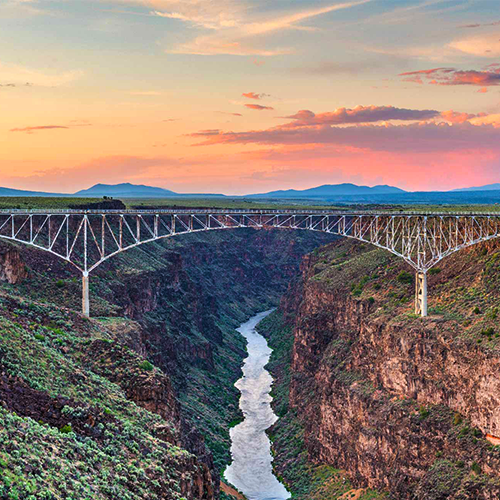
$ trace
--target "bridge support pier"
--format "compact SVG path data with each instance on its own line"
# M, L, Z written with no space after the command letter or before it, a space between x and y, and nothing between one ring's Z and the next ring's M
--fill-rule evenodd
M416 285L415 308L415 314L421 315L422 317L426 317L428 314L428 307L427 300L428 296L427 287L427 276L426 272L417 271L416 276Z
M82 312L86 317L90 317L89 294L89 277L88 272L83 272L82 277Z

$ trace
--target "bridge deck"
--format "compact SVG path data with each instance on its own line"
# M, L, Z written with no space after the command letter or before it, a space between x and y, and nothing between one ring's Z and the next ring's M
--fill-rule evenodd
M494 217L500 217L500 209L497 211L435 211L415 210L411 211L405 210L400 211L396 210L363 210L357 211L349 210L301 209L210 209L189 208L184 208L135 209L95 209L91 210L79 209L0 209L0 214L5 215L13 214L18 215L40 214L45 215L84 214L126 214L130 215L173 214L181 214L185 215L192 214L222 214L233 215L251 214L268 215L272 214L315 215L346 216L416 216L439 217L457 216L470 217L479 217L483 216Z

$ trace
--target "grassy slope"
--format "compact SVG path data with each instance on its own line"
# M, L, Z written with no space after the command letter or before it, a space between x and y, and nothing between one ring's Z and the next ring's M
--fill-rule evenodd
M137 406L128 399L121 388L93 370L87 361L89 348L99 339L121 350L112 333L98 323L87 321L67 311L27 300L19 301L4 297L0 301L3 315L0 321L0 364L6 377L15 378L14 391L38 391L37 405L44 401L55 414L62 403L60 426L55 426L48 415L40 409L40 421L0 408L0 494L2 498L54 499L155 498L162 498L160 491L169 492L169 498L180 498L178 482L180 471L191 459L188 453L166 442L157 436L156 429L170 425L160 417ZM127 360L124 356L122 369L128 372L150 376L140 356L130 352ZM36 408L26 406L22 411L38 412Z

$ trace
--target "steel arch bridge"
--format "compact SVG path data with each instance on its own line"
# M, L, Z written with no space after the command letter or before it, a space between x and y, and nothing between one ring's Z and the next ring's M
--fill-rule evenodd
M416 292L415 305L417 314L427 316L427 271L447 256L466 247L500 236L500 213L464 213L369 211L277 210L212 210L192 209L124 210L69 210L0 210L0 238L25 244L48 252L72 264L82 275L82 308L85 315L89 316L89 274L101 264L117 254L146 243L178 235L203 231L242 228L279 228L318 231L366 242L393 253L408 263L416 272Z

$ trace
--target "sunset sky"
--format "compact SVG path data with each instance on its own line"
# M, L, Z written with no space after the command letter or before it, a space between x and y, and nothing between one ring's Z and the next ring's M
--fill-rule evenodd
M438 190L500 182L500 1L493 0L0 0L0 186L70 193L97 183L133 182L159 186L179 192L211 192L238 194L292 188L301 189L327 183L389 184L410 190Z

